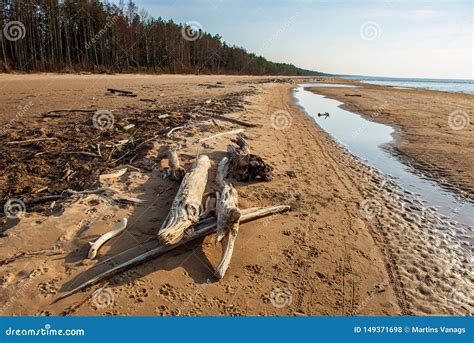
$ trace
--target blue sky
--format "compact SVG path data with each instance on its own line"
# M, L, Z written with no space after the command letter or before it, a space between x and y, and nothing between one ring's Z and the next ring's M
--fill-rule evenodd
M207 32L221 35L226 42L240 46L274 61L291 63L304 68L331 73L405 77L450 78L473 79L473 20L474 16L472 0L435 0L429 1L413 0L344 1L316 0L134 0L138 6L147 10L150 15L179 22L198 21Z

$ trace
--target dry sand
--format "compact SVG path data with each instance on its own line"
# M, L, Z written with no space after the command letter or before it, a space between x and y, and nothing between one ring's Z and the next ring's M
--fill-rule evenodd
M142 205L119 205L102 196L73 197L54 203L41 213L25 213L20 221L4 221L2 228L3 236L0 240L0 310L2 315L329 315L471 314L474 307L470 297L473 279L469 262L454 251L459 248L449 234L450 227L430 211L423 211L420 205L405 206L408 196L393 183L361 163L344 151L292 102L292 81L280 83L259 81L255 78L231 76L154 76L0 75L2 116L7 123L18 105L33 99L31 108L22 115L20 128L14 123L8 127L9 132L29 127L58 130L55 120L39 121L35 115L54 109L92 106L116 111L116 134L122 134L120 121L138 111L162 107L177 108L175 116L183 116L179 109L191 101L201 104L194 111L206 111L208 98L212 104L229 99L243 107L227 116L256 123L262 126L244 130L251 148L275 168L272 182L236 183L242 208L283 204L291 204L292 212L241 225L230 267L224 279L218 281L211 275L220 257L221 250L212 237L190 244L114 277L110 280L53 304L56 297L112 263L96 264L132 247L139 247L114 259L115 264L143 251L152 244L180 184L163 178L163 167L157 158L159 148L164 144L180 142L182 163L189 166L198 152L208 154L215 166L224 155L230 137L224 136L199 144L197 140L224 131L241 127L225 122L208 122L176 131L172 140L163 139L154 141L144 155L131 162L134 166L122 177L106 184L122 190L127 195L148 200ZM107 243L100 251L96 262L85 261L90 242L109 230L123 217L129 217L129 225L125 233ZM139 94L138 98L104 96L107 87L133 90ZM446 227L446 234L437 240L434 224ZM223 88L208 88L197 84L222 82ZM275 113L289 113L282 122L275 124ZM139 102L141 97L161 99L155 104ZM69 120L82 129L76 117ZM61 125L67 125L68 119L61 118ZM208 191L216 188L210 181ZM10 166L2 166L4 175ZM9 153L3 145L2 154Z

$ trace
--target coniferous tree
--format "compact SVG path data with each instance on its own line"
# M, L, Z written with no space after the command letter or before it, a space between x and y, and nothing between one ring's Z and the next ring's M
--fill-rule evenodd
M117 5L106 1L92 0L0 0L0 26L1 30L0 49L0 71L42 71L65 72L69 71L124 72L193 73L273 75L297 75L317 73L301 69L289 64L271 62L262 57L249 53L242 48L229 45L222 41L222 37L196 30L191 31L176 23L150 17L145 10L141 10L130 0L126 4L122 1ZM183 32L188 32L191 37L186 36Z

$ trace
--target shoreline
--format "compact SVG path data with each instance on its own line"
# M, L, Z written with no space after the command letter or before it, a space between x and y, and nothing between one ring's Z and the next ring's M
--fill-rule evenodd
M112 205L103 196L93 195L58 202L51 210L54 216L27 212L22 220L6 230L6 237L0 238L0 261L22 252L45 251L59 243L62 249L56 256L37 255L14 259L0 266L1 275L5 275L0 292L1 302L16 296L17 300L6 309L5 314L56 315L278 315L389 315L466 314L473 310L471 304L460 306L456 300L450 301L451 290L468 287L462 275L466 270L465 262L455 258L455 268L442 258L454 252L449 237L433 241L433 222L439 220L428 213L422 214L421 207L403 208L404 195L395 185L349 155L293 101L292 79L279 83L266 80L203 78L181 81L171 77L162 81L159 89L137 88L148 97L166 89L160 108L169 105L177 119L188 113L196 102L202 104L208 99L219 105L226 116L259 125L244 131L251 149L274 167L274 179L270 182L236 183L241 208L287 203L293 207L290 213L242 225L230 267L224 279L219 281L212 278L212 270L221 255L220 246L214 244L214 237L208 237L198 244L192 244L113 277L108 284L101 284L51 305L52 300L89 274L94 264L84 261L90 241L109 230L119 218L128 217L130 225L125 234L106 244L99 254L99 262L153 237L166 214L179 185L163 179L163 170L156 158L162 144L180 143L181 162L188 167L198 152L208 154L213 162L212 175L231 138L226 136L207 142L205 147L198 143L199 139L242 127L224 122L196 125L177 131L172 138L156 141L145 154L132 162L135 168L122 177L107 184L131 196L147 200L147 205ZM105 98L97 101L119 100L125 107L116 113L117 123L143 110L137 99ZM104 286L113 296L113 302L102 307L95 306L91 294ZM28 125L56 130L55 122L37 123L35 117L27 117ZM287 111L291 118L282 126L272 120L272 115ZM204 88L198 85L207 80L222 81L223 88ZM71 95L66 101L80 101L84 95L74 91L78 84L69 86ZM95 92L97 97L103 97L103 84L89 88L86 97ZM275 293L283 289L286 302L275 307ZM133 81L123 80L116 88L134 89ZM71 126L77 120L72 117L60 123ZM184 92L188 95L177 100L173 96ZM227 102L233 103L237 110L229 111ZM210 180L207 191L213 191L214 184ZM40 232L42 240L32 240Z
M403 130L398 126L384 122L378 121L371 115L367 115L359 112L354 112L347 102L342 99L338 99L334 97L327 97L333 100L336 100L342 103L338 107L362 118L369 121L390 127L394 131L390 134L391 140L379 146L381 150L385 151L404 165L410 168L411 173L420 177L421 178L434 183L444 191L452 193L455 197L460 199L463 201L474 203L474 194L470 194L461 188L441 180L438 174L429 167L421 167L411 158L401 151L397 149L397 145L404 144L403 137ZM321 95L326 96L317 92L320 88L305 87L305 90ZM346 150L345 146L339 145L342 149ZM354 154L348 150L347 153ZM314 124L318 125L316 120Z
M474 202L474 184L472 178L465 174L469 172L469 165L474 165L472 154L474 154L474 145L472 141L472 123L461 130L450 130L448 120L448 114L455 112L453 105L466 109L462 112L473 118L472 110L468 110L466 104L474 95L470 94L418 89L399 89L389 86L366 84L359 81L348 79L333 79L330 83L336 83L355 85L363 84L362 88L344 88L308 87L310 91L341 102L341 108L359 115L367 120L387 125L394 130L392 134L393 140L384 146L386 150L419 175L437 183L441 187L456 194L467 201ZM403 110L398 108L400 100L384 95L387 91L399 93L404 91L404 97L412 100L420 96L432 98L433 105L426 106L435 113L435 123L428 129L420 128L418 123L413 124ZM440 96L444 98L461 98L464 102L457 105L456 100L444 100L450 101L451 105L444 103L445 109L440 106L436 107L436 98ZM438 131L453 138L435 138ZM430 150L431 138L439 146ZM346 96L346 93L361 94L361 97ZM462 140L463 148L458 149L458 137ZM457 158L450 158L450 154L455 154Z

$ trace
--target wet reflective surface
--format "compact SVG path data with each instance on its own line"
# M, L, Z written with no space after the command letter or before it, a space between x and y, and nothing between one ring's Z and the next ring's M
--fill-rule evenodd
M348 150L369 165L394 178L402 188L419 196L426 207L433 207L442 217L444 216L462 225L474 226L474 204L464 200L454 193L441 188L436 182L427 179L413 172L412 168L403 163L393 155L381 148L382 144L390 143L393 139L392 135L394 131L392 127L367 120L357 114L340 108L341 102L307 91L304 87L320 87L324 84L301 84L294 89L294 96L300 106L315 120L317 124ZM330 116L326 118L322 116L318 118L318 113L328 112ZM343 87L354 88L350 86L337 85Z

